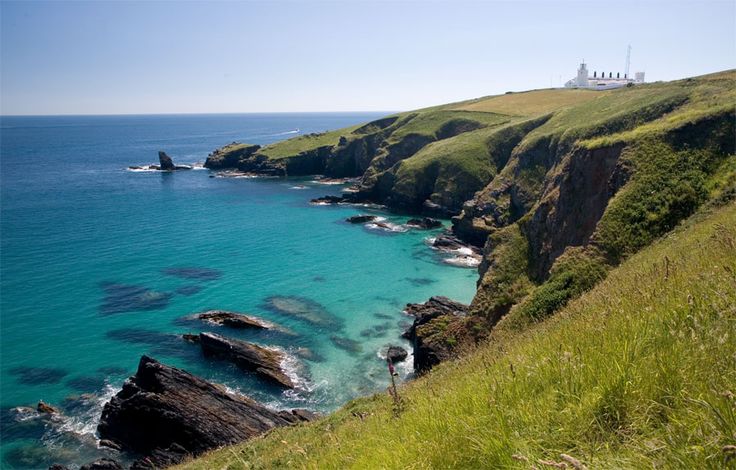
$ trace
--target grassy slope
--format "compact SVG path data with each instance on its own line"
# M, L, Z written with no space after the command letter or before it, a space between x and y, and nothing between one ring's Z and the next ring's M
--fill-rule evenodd
M511 93L474 100L452 108L457 110L489 112L513 116L530 116L548 113L566 107L582 103L606 95L607 91L599 91L575 89L544 89L517 93Z
M408 134L433 135L443 124L452 119L467 119L494 126L499 120L498 114L507 115L506 120L516 117L539 115L601 96L601 92L592 92L581 90L554 89L488 97L469 101L438 106L397 114L400 121L411 114L418 114L415 118L407 121L404 125L399 126L389 139L389 143L396 142ZM273 159L292 158L302 152L325 146L337 145L340 136L349 136L362 125L357 125L322 133L299 136L266 146L259 152Z
M322 421L289 429L279 429L266 436L241 445L213 452L181 468L257 468L290 466L320 468L478 468L529 467L540 459L559 460L561 452L572 455L592 468L724 468L723 445L735 444L736 430L736 206L730 204L708 215L697 215L667 237L635 255L609 274L608 278L551 319L518 333L500 322L491 343L457 361L440 365L427 376L402 386L403 410L394 418L391 401L384 394L356 400Z
M319 147L337 145L340 137L348 134L361 126L359 124L351 127L321 133L309 134L288 139L265 146L258 152L274 159L281 159L295 156L302 152L306 151L313 150Z

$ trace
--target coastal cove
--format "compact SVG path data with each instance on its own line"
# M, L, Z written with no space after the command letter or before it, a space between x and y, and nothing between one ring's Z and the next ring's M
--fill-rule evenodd
M234 140L264 145L290 137L372 121L386 113L21 117L2 117L2 223L0 387L3 432L2 468L41 468L55 462L79 465L99 456L93 437L102 406L135 371L142 354L243 393L272 408L302 408L329 413L352 398L382 390L390 380L379 352L389 344L409 346L400 336L411 319L401 312L405 305L440 294L468 304L475 293L476 270L449 266L426 242L442 229L393 232L345 222L351 215L372 214L402 225L410 218L368 207L310 205L310 199L339 194L347 186L322 184L312 178L210 178L213 172L203 169L170 173L126 171L127 166L156 163L158 150L165 150L177 164L201 164L212 150ZM199 348L183 340L180 334L206 331L284 349L293 360L287 364L297 383L294 390L281 390L223 361L204 358ZM247 313L281 325L289 334L237 331L185 320L190 314L216 309ZM40 400L63 409L65 417L56 425L27 425L13 408L34 405ZM330 320L317 327L284 311L297 304ZM404 378L411 368L411 357L397 369Z

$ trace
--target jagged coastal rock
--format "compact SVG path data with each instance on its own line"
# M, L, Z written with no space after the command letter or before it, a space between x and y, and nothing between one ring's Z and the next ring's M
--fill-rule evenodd
M172 160L164 151L159 151L158 154L160 165L160 169L164 171L172 171L176 169L175 165L174 165Z
M189 165L175 165L171 157L167 155L165 151L159 151L158 154L159 161L159 165L128 166L128 170L165 171L170 172L180 170L191 170L193 167Z
M81 466L79 470L124 470L123 466L115 460L107 458L102 458Z
M377 216L373 215L360 214L360 215L351 216L346 219L346 222L354 224L363 224L369 222L375 221L377 218Z
M326 195L328 196L324 196L317 198L311 199L310 202L311 204L320 205L328 205L344 203L349 202L346 198L338 196Z
M403 348L399 346L390 345L387 350L386 357L391 363L395 363L404 361L408 356L408 352Z
M261 148L259 145L251 145L234 142L219 149L214 150L207 158L204 165L207 168L214 169L239 168L240 161L248 158Z
M255 317L239 313L221 310L211 310L205 312L199 313L195 315L197 319L220 325L238 329L268 329L272 327L272 324L259 319Z
M421 218L413 218L407 221L406 225L411 227L420 229L429 230L442 227L442 222L436 219L428 217L423 217Z
M294 388L295 384L284 371L281 365L284 361L285 357L284 353L243 341L225 337L212 333L199 333L199 343L205 355L222 358L233 363L243 370L252 371L273 383L286 388Z
M436 296L421 304L406 304L405 313L414 317L413 323L403 336L412 342L414 358L414 369L418 372L424 372L440 362L452 357L452 345L448 344L444 335L448 325L454 320L467 316L469 306L441 296Z
M104 406L98 429L100 438L110 440L120 445L124 449L146 456L139 461L138 468L146 468L143 464L150 463L152 467L162 467L180 461L188 454L196 455L213 448L246 440L277 426L291 425L312 418L311 412L272 411L250 399L227 392L220 386L209 383L182 370L162 364L147 356L142 356L136 374L126 381L121 391Z

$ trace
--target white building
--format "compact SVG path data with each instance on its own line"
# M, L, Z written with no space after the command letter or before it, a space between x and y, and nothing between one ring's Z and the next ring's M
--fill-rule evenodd
M622 74L619 72L608 72L608 77L605 72L600 72L594 71L592 77L589 76L587 65L584 61L580 66L577 72L577 76L565 83L565 87L570 88L581 88L601 90L613 89L635 84L644 83L644 72L636 72L634 79L630 78L627 73Z

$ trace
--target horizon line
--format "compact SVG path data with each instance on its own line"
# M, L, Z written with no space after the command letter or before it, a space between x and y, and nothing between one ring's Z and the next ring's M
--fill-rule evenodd
M357 114L380 113L392 114L404 111L376 110L377 111L365 110L359 111L261 111L237 112L165 112L143 113L65 113L43 114L4 114L0 113L0 118L17 117L109 117L132 116L185 116L208 115L222 115L273 114Z

